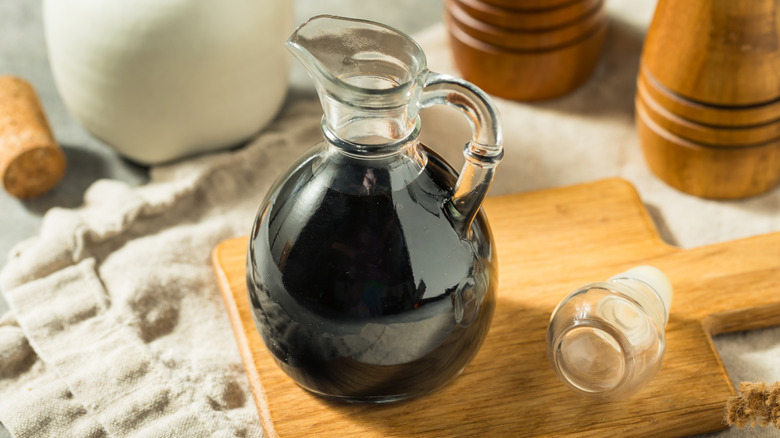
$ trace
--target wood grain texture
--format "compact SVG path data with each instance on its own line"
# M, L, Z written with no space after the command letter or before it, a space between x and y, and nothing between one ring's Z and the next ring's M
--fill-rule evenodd
M755 146L770 142L780 142L780 120L769 123L738 127L729 126L723 127L696 123L679 116L666 109L651 97L643 83L638 83L636 105L642 107L644 112L655 124L671 133L686 139L709 146L736 148ZM745 149L744 153L751 153L752 149Z
M483 0L456 0L457 4L469 15L475 19L490 25L511 29L528 31L557 28L576 21L592 12L596 8L601 8L604 0L579 0L553 9L524 11L495 6Z
M529 11L543 11L552 10L566 6L572 3L583 1L584 0L483 0L485 2L495 6L518 10Z
M572 44L590 34L596 29L602 27L606 22L606 14L602 3L577 20L555 28L542 30L525 31L518 29L508 29L486 23L472 16L455 0L445 0L445 12L451 25L458 26L462 31L483 42L510 50L522 50L533 51L554 50L565 45Z
M756 145L737 147L719 147L701 144L681 137L659 125L651 116L643 105L641 99L637 98L636 105L636 122L643 154L648 167L662 180L673 187L684 192L705 198L724 199L734 199L754 196L768 191L780 184L780 139Z
M465 33L445 16L455 65L465 79L475 84L488 93L502 98L525 101L548 99L561 96L572 91L586 81L592 72L600 56L607 32L608 24L604 24L585 37L572 44L555 49L535 52L509 50L483 42Z
M780 100L773 101L763 105L739 107L715 106L693 101L685 98L668 89L655 78L645 67L641 65L637 86L661 106L673 114L696 123L720 127L747 127L776 122L780 122Z
M711 341L710 334L780 324L780 252L766 249L780 247L780 233L684 251L662 243L634 188L626 181L614 179L576 186L487 199L485 208L496 237L500 280L496 313L488 338L474 361L455 382L428 396L392 405L353 405L330 402L306 392L280 371L268 354L251 319L244 272L247 237L222 242L213 252L213 261L261 419L269 437L333 437L544 436L682 436L725 428L723 417L725 402L735 392ZM553 308L568 292L587 283L603 280L641 263L657 266L669 276L676 291L667 330L667 350L660 372L647 388L625 402L600 402L573 394L557 380L546 358L545 329Z
M780 13L778 2L774 0L737 1L733 0L659 0L655 14L647 33L642 56L643 64L664 86L686 98L706 104L737 106L765 104L780 98L780 31L777 18Z

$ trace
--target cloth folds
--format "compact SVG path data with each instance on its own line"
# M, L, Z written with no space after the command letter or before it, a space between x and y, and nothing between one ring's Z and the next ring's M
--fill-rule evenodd
M0 324L0 420L15 437L67 436L72 437L128 436L247 437L261 435L259 422L209 261L210 251L220 240L248 233L264 193L279 172L307 148L318 142L321 110L317 101L307 100L286 109L275 124L247 146L237 151L213 155L151 170L151 183L134 189L115 181L99 181L86 192L84 206L74 210L54 209L45 214L40 236L15 248L0 278L3 292L12 310Z

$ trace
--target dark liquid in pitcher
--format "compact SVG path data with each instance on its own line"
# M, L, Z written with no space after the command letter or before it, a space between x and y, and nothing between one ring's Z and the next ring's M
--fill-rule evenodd
M476 353L489 327L494 307L495 274L487 224L481 213L472 226L472 236L467 239L458 235L444 206L456 178L455 172L435 154L429 151L425 172L399 163L373 168L357 162L352 166L348 157L339 163L315 163L316 159L303 160L286 182L273 189L254 229L247 268L249 292L254 318L265 344L282 369L303 387L323 395L361 401L388 401L414 396L440 387L459 374ZM475 297L480 304L475 316L465 322L456 297Z

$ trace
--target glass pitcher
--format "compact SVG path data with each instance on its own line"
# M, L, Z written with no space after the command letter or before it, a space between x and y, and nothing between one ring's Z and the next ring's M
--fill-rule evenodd
M389 402L415 396L437 389L456 377L473 358L487 334L494 310L497 281L497 263L488 222L480 207L503 153L501 128L497 110L483 92L466 81L428 71L423 51L410 37L379 23L320 15L305 22L289 39L285 46L304 64L315 83L324 112L322 123L323 140L306 153L276 181L259 209L250 238L247 263L247 282L254 320L266 347L283 371L307 390L326 397L356 402ZM421 109L438 103L451 105L462 111L471 123L474 136L464 149L466 160L460 175L438 155L419 142Z

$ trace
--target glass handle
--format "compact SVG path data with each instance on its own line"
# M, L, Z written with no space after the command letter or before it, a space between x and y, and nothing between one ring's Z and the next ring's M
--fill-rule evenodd
M470 123L472 130L472 138L464 147L465 163L451 197L450 211L462 236L468 235L472 223L477 214L493 180L495 168L503 156L503 136L499 112L486 94L476 86L462 79L447 75L427 71L421 76L423 86L419 101L419 109L438 104L449 105L461 111Z

